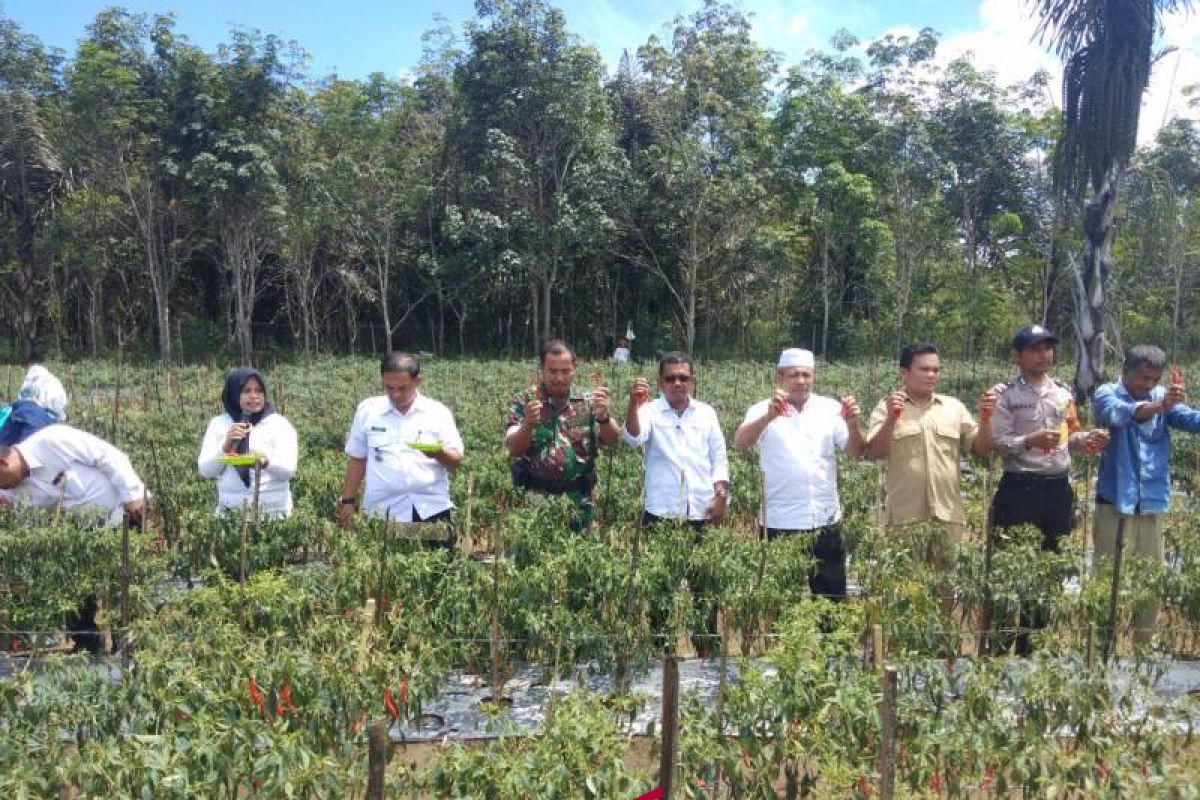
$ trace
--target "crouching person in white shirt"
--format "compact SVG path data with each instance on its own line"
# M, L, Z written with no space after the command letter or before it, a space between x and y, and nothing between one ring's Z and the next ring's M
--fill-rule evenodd
M649 386L645 378L636 378L632 386L621 439L630 445L644 448L645 478L643 526L665 519L685 520L699 531L706 523L719 523L726 511L729 492L729 475L726 448L716 412L712 407L690 396L695 378L691 359L683 353L669 352L661 358L658 368L659 398L649 402Z
M449 522L453 506L449 494L449 473L462 462L464 447L452 413L446 406L421 393L421 365L416 356L395 351L386 355L381 362L381 381L386 394L364 400L358 406L345 446L349 459L339 504L339 518L343 528L348 527L360 487L363 483L362 511L365 515L403 522Z
M87 432L62 424L46 426L19 444L0 449L0 488L9 502L47 509L59 507L75 516L103 520L106 524L117 525L126 517L134 524L140 523L144 509L145 487L125 454L110 444Z
M221 396L224 412L209 421L198 459L198 470L203 477L217 481L217 513L248 508L254 504L255 472L258 480L258 512L266 518L282 518L291 516L293 505L289 482L297 470L298 444L296 431L284 416L276 412L268 401L264 377L250 366L233 370L227 377ZM232 465L226 462L236 456L252 456L255 460L254 465Z
M62 424L53 424L38 431L20 443L9 447L0 447L0 490L5 501L45 509L58 508L84 521L97 520L107 525L117 525L125 518L132 524L140 524L144 513L146 489L126 455L110 444L87 432ZM95 620L97 599L90 597L76 616L67 623L77 650L85 650L95 654L100 651L100 639Z

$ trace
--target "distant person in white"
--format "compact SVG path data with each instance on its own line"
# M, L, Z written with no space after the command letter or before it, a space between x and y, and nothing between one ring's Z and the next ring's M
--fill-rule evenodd
M250 367L240 367L227 376L221 397L224 413L212 418L203 438L197 464L201 476L217 480L217 513L250 508L254 502L254 472L259 471L258 508L260 515L269 518L290 517L293 508L290 481L297 469L298 447L296 431L284 416L275 411L268 401L265 381L261 373ZM258 457L256 466L233 466L222 462L222 456L251 455Z
M858 458L865 452L865 444L856 422L860 410L853 395L838 400L814 394L815 362L812 352L795 348L782 351L777 367L774 396L751 407L735 434L735 445L745 452L758 445L765 484L765 502L760 521L769 539L798 534L810 536L818 566L808 581L813 594L839 600L846 595L845 548L840 531L841 509L838 497L836 448Z
M658 368L659 398L649 402L649 386L644 378L637 378L632 385L622 438L627 444L645 449L645 480L643 526L666 518L687 520L695 527L720 521L726 512L729 492L729 475L726 449L716 412L712 407L690 397L695 378L691 358L679 352L669 352L661 358Z
M624 337L618 337L612 356L613 362L617 364L625 364L630 361L631 353L628 340Z
M381 363L381 379L385 394L362 401L358 406L345 446L349 459L339 505L339 518L343 527L348 527L359 489L365 478L362 505L363 514L405 522L437 522L449 519L453 505L449 496L449 472L462 462L464 447L452 413L445 405L419 392L422 382L420 361L413 355L397 352L386 354Z
M112 445L86 432L61 423L43 428L18 444L0 449L0 496L4 501L46 509L59 508L81 518L92 517L112 525L119 524L125 517L135 524L140 522L144 510L145 488L126 455Z

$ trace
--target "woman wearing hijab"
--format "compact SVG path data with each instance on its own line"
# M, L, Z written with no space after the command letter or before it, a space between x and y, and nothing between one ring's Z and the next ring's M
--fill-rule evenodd
M293 510L289 482L296 470L298 455L297 435L292 425L280 414L275 412L267 399L265 382L258 370L243 366L227 375L221 398L225 411L210 421L202 443L198 461L199 472L205 478L217 480L218 494L217 511L240 510L254 503L254 472L259 471L259 513L268 517L288 517ZM221 461L224 455L257 455L257 466L232 466Z
M61 383L52 373L43 366L34 364L28 369L15 402L0 409L0 446L10 446L22 442L34 433L49 425L65 421L68 397Z

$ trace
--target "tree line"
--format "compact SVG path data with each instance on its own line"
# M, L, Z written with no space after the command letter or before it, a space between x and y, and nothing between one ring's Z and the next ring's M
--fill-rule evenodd
M631 326L637 355L671 347L711 356L757 356L797 344L831 357L892 353L904 340L931 339L953 356L998 355L1012 329L1040 320L1070 338L1083 206L1060 203L1051 168L1063 123L1045 72L1009 87L965 57L944 63L933 29L861 43L845 32L792 65L754 40L746 13L713 0L627 51L613 70L566 26L562 12L542 0L476 0L476 15L458 30L442 22L424 35L424 55L403 80L375 73L363 80L311 75L299 45L239 27L212 53L193 45L171 18L111 8L98 14L71 55L53 51L0 14L0 273L9 358L131 354L170 360L204 358L223 350L247 363L268 352L378 351L390 345L440 354L526 354L542 337L564 336L586 353L603 353ZM1200 244L1195 198L1200 187L1200 130L1183 117L1169 122L1120 169L1119 223L1103 321L1110 347L1146 339L1182 355L1200 346L1200 321L1192 311Z

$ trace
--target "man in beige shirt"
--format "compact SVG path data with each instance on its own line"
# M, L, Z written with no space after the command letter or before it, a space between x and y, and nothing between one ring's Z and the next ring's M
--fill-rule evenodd
M902 389L885 396L873 410L868 427L866 457L887 460L887 524L892 527L931 521L942 522L943 537L931 543L932 551L925 557L929 564L948 569L953 563L957 544L962 539L966 521L959 490L961 453L967 451L986 456L991 450L990 426L980 427L964 404L955 398L936 393L941 368L938 350L933 344L919 343L906 346L900 353L899 372ZM995 403L995 393L988 389L978 399L981 416L989 414Z

